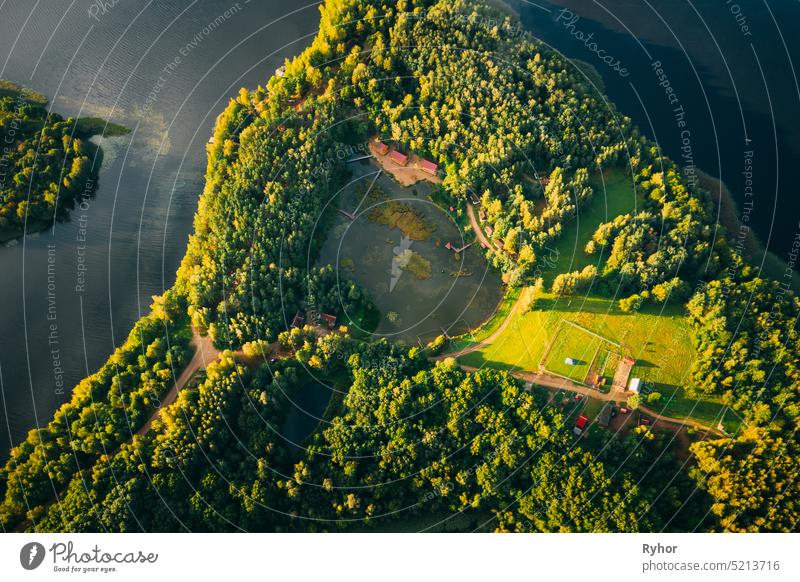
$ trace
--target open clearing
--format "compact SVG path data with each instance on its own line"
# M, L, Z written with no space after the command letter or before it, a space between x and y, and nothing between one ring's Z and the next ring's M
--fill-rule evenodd
M565 224L563 232L554 245L553 262L542 274L548 289L558 274L580 270L589 265L595 265L599 268L602 258L599 254L589 255L584 250L586 243L590 240L600 224L613 220L616 216L634 211L642 205L641 195L634 192L630 176L623 169L613 168L593 175L591 181L594 192L592 199L584 206L578 209L577 216Z
M421 181L426 181L435 184L439 184L443 181L437 175L433 175L420 168L422 160L419 156L413 153L408 154L408 163L404 166L396 162L391 158L389 153L381 154L377 144L377 138L372 138L369 143L369 148L374 157L383 169L391 175L400 184L405 187L409 187Z
M717 426L726 408L718 401L688 399L683 388L688 379L688 372L696 354L691 343L686 319L680 306L665 308L647 307L638 313L628 314L621 312L614 301L602 298L577 298L567 299L546 295L537 301L533 311L515 316L491 344L458 358L460 362L476 368L486 366L500 369L537 371L546 355L545 366L553 372L583 383L596 351L599 363L606 357L604 375L609 385L620 356L629 353L636 361L631 376L653 384L653 390L662 394L661 400L652 406L659 413L677 418L693 418ZM560 338L564 319L604 337L606 341L567 325L574 330ZM563 362L566 356L581 360L576 366L565 366ZM728 431L728 421L735 422L728 413L725 417ZM545 352L552 343L551 353Z
M485 366L514 371L546 371L580 383L592 382L594 373L605 379L604 391L608 391L622 357L628 355L637 360L631 371L630 378L640 378L649 390L661 393L661 401L649 405L661 414L681 419L692 418L715 426L724 416L726 428L729 432L738 426L738 421L719 401L689 399L684 390L696 354L691 342L683 306L646 306L636 313L623 313L614 299L588 296L559 297L544 293L527 314L513 313L507 325L485 345L471 344L478 349L458 358L460 363L477 368ZM566 227L554 247L553 260L543 275L547 288L557 274L581 269L590 264L600 265L603 257L585 254L584 248L599 225L621 214L633 211L641 205L641 197L634 192L630 178L622 169L612 169L593 176L594 197ZM469 341L461 341L457 347L469 350ZM489 337L481 330L475 330L476 337ZM573 364L564 363L567 358L573 358ZM490 327L498 329L493 318Z

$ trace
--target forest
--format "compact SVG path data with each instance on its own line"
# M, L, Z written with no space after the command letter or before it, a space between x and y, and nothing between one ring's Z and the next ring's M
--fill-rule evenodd
M0 80L0 141L2 148L0 159L0 242L18 237L25 232L36 232L67 216L77 197L94 195L102 157L100 149L88 140L95 134L120 135L128 132L126 128L94 118L65 119L47 109L47 100L44 96L6 81Z
M31 432L0 472L0 521L5 529L46 531L340 531L394 529L413 518L426 518L426 528L511 532L698 531L791 531L798 522L800 347L796 328L800 305L792 291L746 264L715 222L714 201L593 87L583 70L519 30L513 19L472 0L325 0L317 38L263 87L241 90L217 119L194 228L174 289L162 297L100 371L80 384L46 429ZM585 249L600 265L554 279L552 291L560 296L587 290L617 299L622 311L635 311L647 302L685 305L698 355L686 389L723 398L747 423L739 435L693 442L690 459L680 458L674 441L644 427L593 445L576 442L562 415L510 374L496 370L464 371L452 360L430 361L442 343L410 348L356 336L347 323L326 334L288 329L296 312L312 308L337 315L374 312L367 292L314 261L332 218L335 195L350 175L336 151L374 137L436 160L445 171L443 187L455 207L478 203L497 244L485 254L509 286L537 286L537 261L581 207L597 195L595 178L610 167L627 173L637 192L638 208L600 224ZM143 434L133 435L189 359L191 330L210 337L223 354ZM281 432L289 410L310 377L336 389L319 425L304 442L299 458ZM281 356L257 352L277 342ZM56 182L66 184L62 165ZM59 137L62 149L76 145Z

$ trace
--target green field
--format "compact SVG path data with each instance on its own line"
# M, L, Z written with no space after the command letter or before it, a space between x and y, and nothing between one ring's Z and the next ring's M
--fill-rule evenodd
M583 384L596 357L607 353L617 347L610 343L572 324L565 318L559 322L558 329L541 362L544 369L551 373L569 378ZM566 361L570 357L574 363L569 365Z
M506 292L496 310L486 322L479 328L452 339L448 351L451 352L458 352L463 350L483 341L494 333L502 324L506 319L515 305L521 292L521 288L509 288Z
M615 301L603 298L561 298L546 294L537 301L533 311L516 317L492 345L462 357L461 361L468 365L489 365L505 369L537 370L547 347L559 335L562 319L569 321L622 346L621 350L633 356L638 362L634 369L634 376L659 384L682 386L695 353L690 341L687 322L680 306L661 308L647 306L637 313L627 314L619 310ZM569 333L563 344L567 356L590 361L598 345L602 344L616 352L617 348L576 329L576 333Z
M586 243L590 240L600 224L613 220L616 216L630 212L641 206L642 202L640 195L634 193L630 176L623 169L614 168L603 171L602 175L597 174L592 177L591 183L595 192L589 203L579 209L576 218L565 224L563 232L553 247L556 252L551 254L553 261L543 272L543 278L548 289L558 274L580 270L589 265L599 265L600 255L588 255L584 250Z
M631 375L653 384L653 389L662 394L662 400L652 407L660 413L678 418L694 418L703 422L716 424L724 408L720 402L710 400L696 401L686 397L684 388L695 353L690 339L687 321L680 306L661 307L647 306L637 313L627 314L620 311L613 300L602 298L560 298L546 294L536 302L534 311L515 317L501 335L489 346L458 358L462 364L477 367L487 366L500 369L536 371L546 355L545 365L550 371L582 382L598 346L608 349L605 374L607 384L611 383L620 354L629 354L637 360ZM620 348L568 325L570 331L564 335L562 319L579 325L613 342L621 344ZM582 361L577 366L565 366L564 357L572 357ZM550 354L545 350L554 342ZM602 361L602 350L598 357Z
M623 313L615 300L598 297L559 297L544 293L536 302L533 310L525 314L516 314L501 335L489 346L461 357L458 361L469 366L516 370L537 371L542 367L552 373L583 383L590 371L600 373L609 388L622 355L631 355L636 361L631 377L638 377L662 395L662 399L651 407L659 413L676 418L692 418L716 426L725 409L721 402L710 400L699 401L687 398L684 388L695 355L683 306L646 306L636 313ZM634 193L630 179L622 169L611 169L593 177L594 197L567 226L554 247L556 256L543 276L548 287L557 274L581 269L587 265L599 263L600 257L586 254L583 249L599 225L640 206L642 200ZM503 317L510 312L510 306L505 303L487 327L491 330L478 336L484 339L498 328ZM725 413L726 429L736 428L737 420ZM457 343L459 350L470 346L469 340ZM565 363L567 356L577 361L573 366Z

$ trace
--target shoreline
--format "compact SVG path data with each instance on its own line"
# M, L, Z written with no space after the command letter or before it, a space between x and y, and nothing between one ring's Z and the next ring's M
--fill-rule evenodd
M719 224L725 228L729 236L735 237L742 227L747 228L747 235L743 237L742 244L744 253L743 258L754 268L758 270L760 277L768 277L780 282L784 279L788 264L776 254L766 249L764 245L754 232L753 228L743 224L740 219L740 212L736 201L725 183L721 180L697 168L698 184L710 194L715 205L719 211ZM791 286L793 291L800 296L800 273L794 270L791 279Z

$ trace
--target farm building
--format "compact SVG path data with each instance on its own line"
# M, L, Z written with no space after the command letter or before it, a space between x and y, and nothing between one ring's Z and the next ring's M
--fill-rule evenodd
M385 143L379 140L375 140L375 149L379 155L385 155L389 153L389 146Z
M633 378L630 382L628 390L635 393L640 393L641 381L639 378Z
M409 159L407 155L397 150L393 150L389 156L391 160L402 166L406 166Z
M322 313L319 316L322 321L330 328L333 328L335 325L337 320L336 316L328 314Z
M588 423L588 418L582 414L577 420L573 432L577 435L581 435L585 429Z
M613 405L608 401L603 407L597 417L597 423L602 427L608 427L612 417Z
M438 170L438 165L435 163L428 160L422 160L420 166L422 170L432 175L436 175Z

